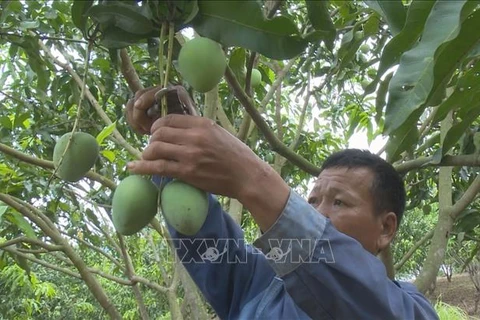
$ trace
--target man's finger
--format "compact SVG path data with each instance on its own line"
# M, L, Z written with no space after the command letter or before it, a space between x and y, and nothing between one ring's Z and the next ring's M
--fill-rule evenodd
M155 102L155 93L160 90L161 86L156 86L158 87L155 87L143 90L137 91L135 95L134 109L146 110L147 109L151 107Z
M182 155L185 151L185 147L179 145L161 142L162 141L154 141L146 147L142 153L142 159L150 161L159 159L164 160L180 161L182 159Z
M173 144L184 144L185 140L188 139L186 130L184 129L168 127L158 127L154 132L153 130L150 138L150 142L156 141L160 141Z
M208 123L215 124L213 120L212 120L197 116L184 115L172 114L167 115L167 116L157 119L153 124L151 128L151 133L155 132L158 128L162 127L185 128L191 128L199 126L208 122Z
M177 162L168 160L156 160L152 161L142 160L137 160L127 164L127 168L132 174L158 175L166 177L174 178L178 178L181 172L181 164Z

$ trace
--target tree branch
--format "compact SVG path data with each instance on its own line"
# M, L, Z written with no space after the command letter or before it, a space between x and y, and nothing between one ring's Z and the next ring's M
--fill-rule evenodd
M405 162L394 166L397 171L402 174L406 173L409 171L421 168L431 167L452 166L460 167L461 166L472 166L470 167L480 166L480 156L473 154L469 155L459 155L455 156L447 155L443 157L439 164L431 162L434 160L433 156L425 157L420 157L416 159Z
M48 244L37 239L28 238L23 236L22 236L7 241L2 243L0 243L0 248L1 250L4 246L5 247L19 243L27 243L36 245L41 247L47 250L48 251L62 251L63 247L59 245L54 245Z
M55 265L46 262L42 260L28 254L22 253L15 249L11 247L7 247L2 249L3 250L17 255L31 261L36 263L42 266L53 270L58 271L81 280L83 278L77 273L65 268L59 267Z
M480 191L480 175L477 175L477 176L467 189L460 199L455 202L456 203L452 205L451 213L450 214L453 219L456 219L461 212L475 199Z
M124 268L119 261L109 254L97 247L78 237L73 235L69 235L69 234L63 231L61 231L61 233L79 242L98 253L102 255L108 259L118 267L123 270Z
M0 143L0 152L7 154L17 159L22 161L45 169L49 169L54 170L54 165L52 161L45 160L34 157L21 152L6 145ZM90 179L98 182L104 186L109 188L113 191L116 187L116 184L111 180L103 176L92 171L90 171L84 176Z
M144 89L139 77L129 56L127 50L124 48L120 50L121 64L121 71L131 91L134 93L140 90Z
M415 252L418 248L425 244L429 239L431 239L433 235L435 230L433 229L426 234L416 243L412 246L409 250L402 258L397 264L395 264L394 268L396 271L400 270L403 266L410 258Z
M122 252L122 254L126 267L125 274L131 281L135 273L134 267L131 260L126 247L123 236L118 233L117 234ZM141 293L139 289L137 283L133 282L132 288L139 310L140 315L143 320L149 319L148 313Z
M112 303L100 284L94 276L91 273L85 263L81 258L61 235L52 222L48 223L29 211L27 207L21 204L8 195L0 193L0 200L10 206L36 223L42 230L46 234L55 242L63 247L63 251L72 262L80 273L83 280L96 299L109 315L114 319L121 319L121 315ZM40 212L37 208L36 211Z
M260 103L260 109L264 109L269 102L272 98L276 91L283 81L283 80L287 73L296 61L296 58L294 58L289 61L281 71L277 73L276 78L274 82L270 88L268 92Z
M218 100L217 103L217 110L216 114L217 118L220 122L221 126L224 128L233 135L236 136L237 134L235 127L232 124L228 118L221 104L220 100Z
M320 173L320 169L309 162L304 158L291 150L279 140L271 130L269 126L262 117L255 107L253 101L246 94L239 84L232 71L228 66L225 75L226 80L232 88L238 100L240 101L252 118L257 126L263 134L272 147L272 149L286 158L295 165L309 173L316 176Z
M162 293L166 293L168 292L168 288L162 286L145 278L141 277L137 275L134 275L131 280L137 282L141 283L150 288Z

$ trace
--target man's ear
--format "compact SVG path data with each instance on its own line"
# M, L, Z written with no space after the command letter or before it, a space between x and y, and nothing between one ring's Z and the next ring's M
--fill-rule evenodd
M396 233L397 229L397 215L393 212L388 212L381 215L379 223L381 224L381 232L377 241L377 248L379 252L386 248L393 239Z

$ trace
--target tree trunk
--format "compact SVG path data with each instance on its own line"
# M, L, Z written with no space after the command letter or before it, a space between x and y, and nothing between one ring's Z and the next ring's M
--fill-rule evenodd
M187 320L209 320L209 315L205 309L205 305L201 297L201 294L198 289L196 285L184 267L180 264L178 271L180 274L180 278L184 291L184 300L181 308L182 312L183 318Z
M169 304L170 310L171 319L174 320L183 320L183 318L179 304L177 298L176 290L174 289L169 289L167 292L167 296Z
M388 277L393 280L395 277L395 270L394 266L393 257L391 249L391 248L390 244L386 249L381 252L380 252L379 256L380 260L384 263L387 273Z
M441 265L444 260L450 231L452 230L454 219L452 215L452 167L441 167L439 173L439 182L438 186L439 192L439 211L438 220L424 266L415 283L420 292L424 293L436 282L436 278ZM447 132L452 126L452 113L450 112L441 123L441 142L443 142Z
M228 212L231 217L232 217L240 226L242 218L242 214L243 206L238 200L231 198L230 200Z

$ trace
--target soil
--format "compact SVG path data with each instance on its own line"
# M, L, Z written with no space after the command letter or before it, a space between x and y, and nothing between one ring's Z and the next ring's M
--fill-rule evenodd
M454 274L451 279L451 282L448 282L446 277L438 277L436 287L433 293L426 295L434 305L436 301L440 300L445 303L459 307L466 311L471 317L470 319L475 319L480 320L480 303L476 313L474 313L475 299L475 288L467 273L462 274Z

